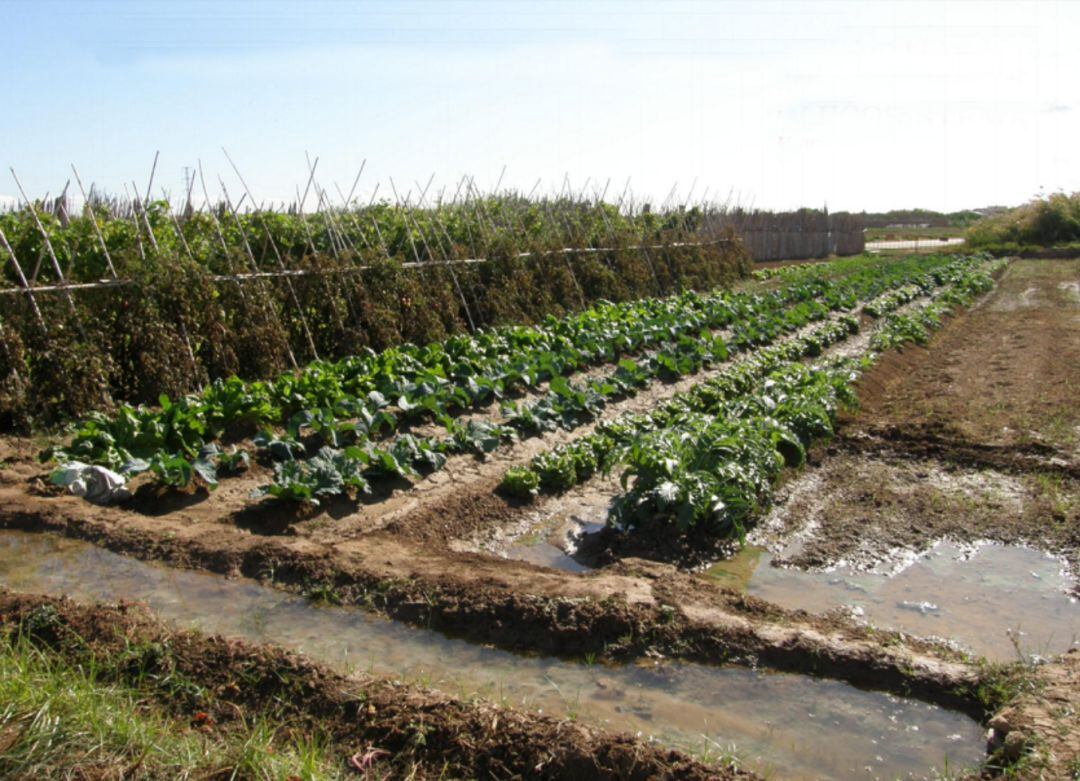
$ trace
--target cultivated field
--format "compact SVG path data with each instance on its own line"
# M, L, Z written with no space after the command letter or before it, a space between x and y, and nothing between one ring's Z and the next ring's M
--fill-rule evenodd
M491 325L418 346L402 344L309 363L259 379L223 377L150 406L117 404L85 416L64 436L5 439L0 480L0 586L116 601L128 596L146 601L171 624L129 607L95 606L13 593L0 595L5 665L27 657L88 687L108 687L118 713L153 713L155 734L100 738L96 754L44 752L42 736L79 743L31 722L45 670L23 667L7 696L19 706L0 715L0 772L66 774L92 759L103 777L239 771L240 777L547 778L720 778L1069 777L1080 769L1080 606L1080 280L1077 261L1012 261L984 255L861 256L764 268L726 287L700 283L736 276L746 263L729 250L678 250L672 261L653 249L670 288L606 301L600 293L530 325ZM1019 580L971 588L992 604L977 615L968 599L877 593L923 565L944 540L978 565L983 546L1051 563L1047 575L1024 579L1028 558L1004 566ZM71 463L102 466L126 478L125 493L100 506L68 491ZM1018 629L1000 605L1034 604ZM627 240L613 259L631 269L635 250ZM252 644L272 640L307 656ZM497 289L514 289L509 265ZM476 277L468 295L493 282Z

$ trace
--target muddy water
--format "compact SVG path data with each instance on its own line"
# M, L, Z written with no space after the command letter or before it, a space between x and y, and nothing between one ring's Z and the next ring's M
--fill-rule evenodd
M484 546L488 551L508 558L572 572L588 571L588 566L577 561L574 555L583 536L598 532L604 528L611 500L618 492L618 480L614 476L596 479L549 500L539 512L526 516L522 524L523 534L515 529L505 530L510 541L496 538Z
M1080 603L1068 594L1073 586L1059 561L1036 550L1020 546L984 545L969 548L941 542L920 557L914 557L897 573L857 572L844 565L830 572L809 572L772 566L772 555L762 547L748 546L731 559L714 565L707 573L723 583L784 606L820 612L844 606L875 626L896 629L918 635L948 638L974 652L996 660L1013 661L1021 654L1049 655L1080 646Z
M178 570L122 557L81 542L0 530L0 584L23 591L69 594L84 599L143 601L168 621L216 633L288 646L342 669L398 676L463 696L482 696L493 700L640 734L716 759L734 746L743 763L782 778L882 779L926 777L947 761L950 769L978 764L983 754L983 730L967 717L918 702L855 689L849 685L802 676L687 664L592 666L545 658L523 657L443 637L437 633L409 628L351 609L314 606L303 599L248 581Z

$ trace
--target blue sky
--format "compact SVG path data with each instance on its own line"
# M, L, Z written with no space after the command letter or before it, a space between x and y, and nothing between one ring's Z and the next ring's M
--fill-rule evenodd
M179 192L186 167L201 159L215 193L219 174L233 192L240 189L220 149L227 147L259 200L290 200L307 179L305 151L319 157L319 180L334 194L333 181L347 191L363 159L369 161L357 192L389 193L390 176L402 193L436 174L436 189L470 172L481 187L492 187L506 165L505 185L558 190L567 175L573 187L622 189L628 178L637 198L661 198L673 188L769 208L827 205L834 210L917 206L946 209L1023 201L1041 190L1080 190L1080 2L629 2L223 2L65 2L0 0L4 94L0 116L0 198L17 192L6 167L13 165L33 197L61 189L74 162L85 179L117 193L134 180L144 188L155 150L162 151L157 182Z

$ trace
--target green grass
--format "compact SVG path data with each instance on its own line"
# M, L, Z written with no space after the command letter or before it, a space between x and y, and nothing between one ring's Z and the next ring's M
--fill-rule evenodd
M94 667L73 665L50 651L44 651L21 638L0 640L0 779L122 778L127 779L226 779L327 781L346 777L343 761L331 758L326 742L301 730L285 731L283 725L259 719L231 723L226 731L211 725L202 730L168 714L147 700L137 689L105 681Z
M975 223L966 232L966 240L972 247L987 248L1053 247L1065 245L1076 245L1080 240L1080 192L1069 194L1058 192L1045 197L1037 198L1021 206L1001 213Z

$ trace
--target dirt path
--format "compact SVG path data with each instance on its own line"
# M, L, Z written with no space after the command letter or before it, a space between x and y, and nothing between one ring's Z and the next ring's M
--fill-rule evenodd
M893 427L910 435L921 433L948 440L1057 455L1069 461L1080 457L1080 313L1080 260L1022 260L1012 263L989 298L973 310L960 315L934 339L928 350L912 349L885 361L860 384L861 414L852 422L851 431L872 433Z

